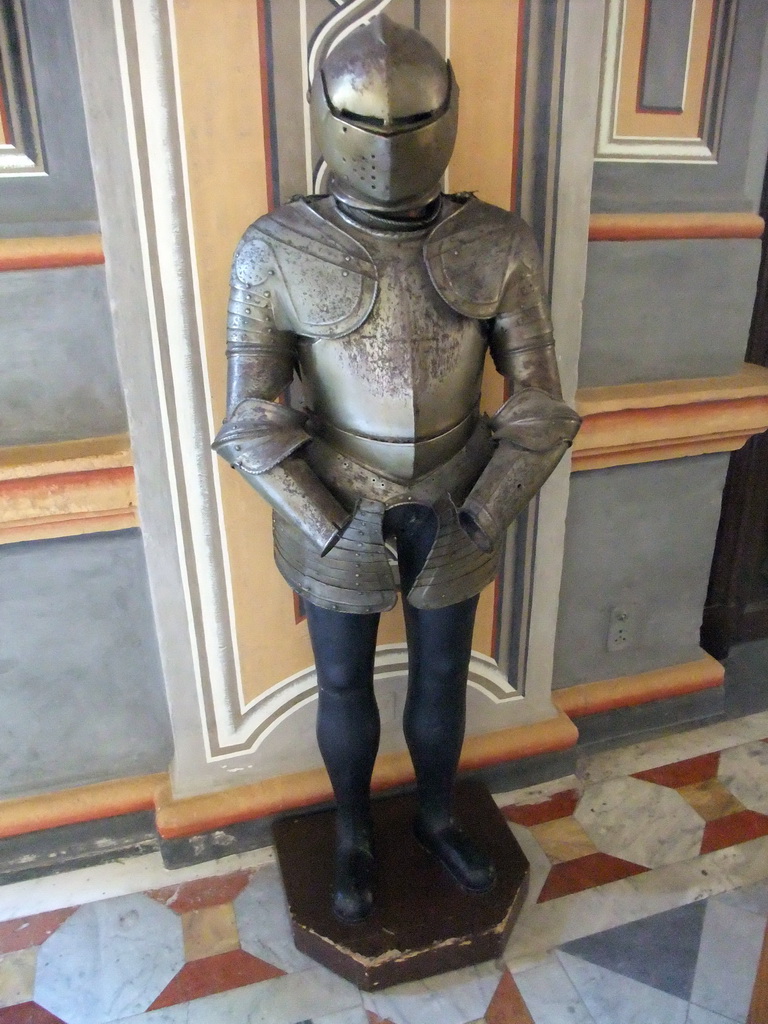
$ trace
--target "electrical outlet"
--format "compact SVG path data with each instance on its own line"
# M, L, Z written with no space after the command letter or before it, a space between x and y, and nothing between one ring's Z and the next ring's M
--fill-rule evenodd
M618 652L631 648L636 643L637 619L637 609L631 604L622 604L611 609L610 614L606 646L609 652Z

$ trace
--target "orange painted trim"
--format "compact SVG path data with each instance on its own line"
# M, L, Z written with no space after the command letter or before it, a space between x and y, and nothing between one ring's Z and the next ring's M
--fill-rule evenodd
M740 373L729 377L673 381L583 389L577 393L576 406L583 419L582 427L574 442L572 470L579 471L739 449L752 436L768 428L768 369L745 363Z
M694 212L690 213L599 213L591 215L589 226L589 241L630 241L668 239L727 238L760 239L764 233L765 221L759 214L743 213Z
M724 667L707 653L702 658L695 661L628 676L577 685L553 692L553 701L556 707L571 718L575 718L697 692L723 685Z
M13 271L35 269L49 269L76 266L103 264L105 259L100 234L87 235L0 239L0 271Z
M141 811L154 809L157 789L168 779L164 773L116 780L36 796L0 801L0 839L43 830Z
M0 544L129 528L137 525L135 480L127 438L122 436L56 444L4 449L0 457Z
M169 782L158 791L156 822L159 834L168 839L192 835L241 822L330 801L333 797L329 779L323 768L284 776L225 791L174 801ZM516 727L481 736L467 738L462 752L461 769L471 770L535 755L569 748L577 742L579 731L565 715L559 714L554 718L531 725ZM414 781L412 764L407 753L382 755L377 761L372 784L373 791L380 792Z

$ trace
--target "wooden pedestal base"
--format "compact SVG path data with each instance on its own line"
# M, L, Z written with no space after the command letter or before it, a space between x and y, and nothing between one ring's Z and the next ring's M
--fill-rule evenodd
M414 840L412 825L416 809L415 795L411 793L374 800L373 811L377 872L374 909L365 921L349 926L334 918L330 902L333 872L334 811L315 812L283 818L272 827L288 903L296 948L367 992L500 957L524 899L528 880L528 863L486 787L476 780L459 781L456 790L456 817L471 836L492 856L499 876L493 890L483 895L468 894L458 887L438 863Z

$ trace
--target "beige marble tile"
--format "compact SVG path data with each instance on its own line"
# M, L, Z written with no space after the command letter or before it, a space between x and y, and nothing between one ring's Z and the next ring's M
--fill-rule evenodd
M239 949L240 944L234 909L231 903L216 906L192 911L182 914L182 921L185 955L187 962Z
M718 779L709 779L702 782L680 787L677 791L705 821L711 821L744 810L744 805L731 794Z
M38 948L30 948L0 956L0 1008L7 1007L32 1000Z
M552 863L558 863L568 861L597 852L597 847L581 825L573 816L531 826L530 830Z

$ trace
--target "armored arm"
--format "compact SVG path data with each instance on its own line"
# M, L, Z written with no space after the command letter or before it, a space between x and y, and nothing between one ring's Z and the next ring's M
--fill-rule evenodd
M228 317L227 348L228 367L227 416L212 446L281 515L293 523L324 553L332 548L351 517L301 458L300 450L310 439L304 415L276 401L292 379L296 361L296 338L281 310L273 279L276 275L268 244L250 228L234 256Z
M581 422L576 412L563 402L554 348L554 343L537 248L530 229L522 223L498 313L492 322L491 353L496 367L511 385L512 395L490 420L497 449L459 511L459 520L464 530L479 548L489 552L497 544L510 524L546 481L572 442Z

